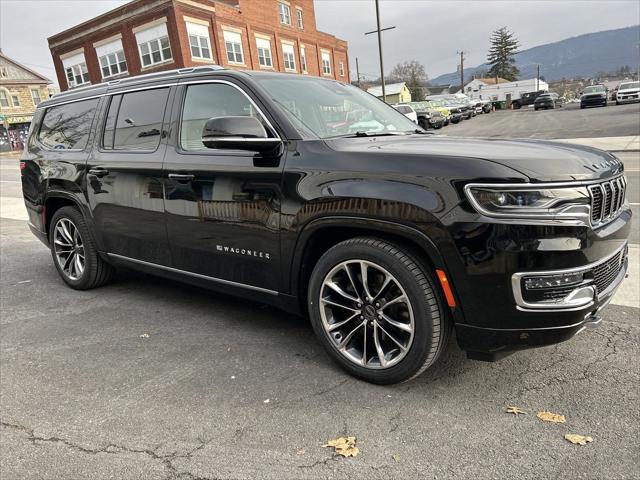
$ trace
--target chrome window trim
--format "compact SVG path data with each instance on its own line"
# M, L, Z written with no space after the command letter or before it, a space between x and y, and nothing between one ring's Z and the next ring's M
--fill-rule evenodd
M578 267L555 270L536 271L518 272L513 274L511 281L513 294L518 310L543 312L570 311L581 310L595 303L595 300L605 297L611 293L619 277L626 272L626 267L628 259L623 268L616 278L606 290L596 295L594 291L594 300L578 306L570 305L564 305L559 302L555 304L551 303L530 303L524 300L521 289L522 277L569 274L590 270L608 261L621 253L628 245L628 241L624 241L623 245L607 256L594 262ZM577 285L575 290L589 286L590 285Z
M229 286L253 290L272 295L280 295L277 291L255 286L232 281L178 269L141 260L113 253L107 253L107 256L126 261L139 264L150 267L171 272L189 276L214 282Z

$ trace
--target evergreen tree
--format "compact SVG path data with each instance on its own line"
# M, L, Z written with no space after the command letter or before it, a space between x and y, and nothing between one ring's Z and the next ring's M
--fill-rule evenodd
M500 77L510 81L516 80L520 72L516 66L514 55L518 53L519 43L514 34L507 29L507 27L502 27L492 33L490 40L491 44L487 58L487 60L491 67L487 74L492 77Z

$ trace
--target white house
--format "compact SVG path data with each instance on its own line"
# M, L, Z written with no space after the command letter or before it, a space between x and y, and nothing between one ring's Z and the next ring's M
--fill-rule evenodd
M468 96L473 99L496 101L507 101L507 94L510 94L511 100L518 100L522 94L529 92L542 91L548 91L549 87L545 81L536 79L519 80L512 82L499 78L498 77L497 82L495 78L476 78L464 86L464 93Z

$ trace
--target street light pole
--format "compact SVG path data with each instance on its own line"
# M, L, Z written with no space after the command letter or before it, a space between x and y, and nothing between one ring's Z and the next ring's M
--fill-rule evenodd
M384 69L383 62L382 43L381 32L387 30L396 28L395 26L382 29L380 23L379 0L375 0L376 13L377 29L373 31L364 33L367 35L373 33L377 33L378 41L379 57L381 77L382 95L383 99L386 103L386 93L385 88Z

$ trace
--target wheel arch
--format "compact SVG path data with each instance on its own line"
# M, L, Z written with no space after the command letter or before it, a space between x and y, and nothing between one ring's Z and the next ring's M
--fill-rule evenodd
M97 239L90 213L84 202L75 195L66 191L53 190L53 191L48 192L44 200L44 228L48 238L51 222L56 211L66 206L72 206L78 209L83 216L88 226L92 231L94 239Z

